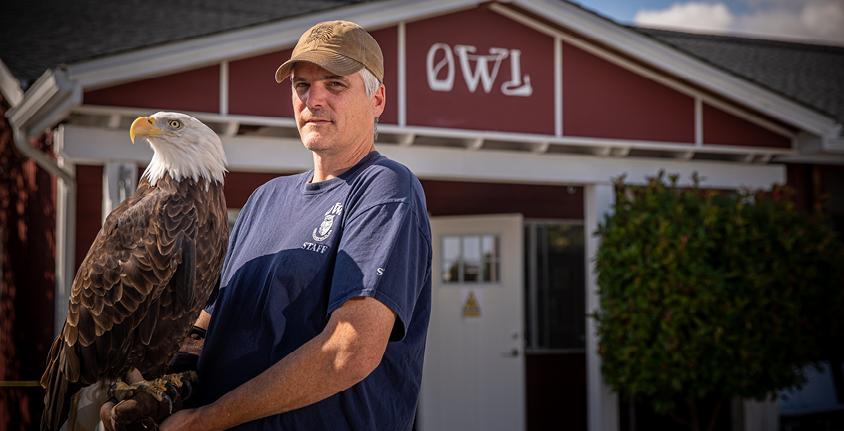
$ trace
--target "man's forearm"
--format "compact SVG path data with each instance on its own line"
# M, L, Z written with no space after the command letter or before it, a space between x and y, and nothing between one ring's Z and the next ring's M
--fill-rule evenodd
M326 378L336 372L329 365L332 361L325 352L320 352L318 339L313 339L262 373L222 397L215 402L199 409L198 413L203 429L214 430L223 430L259 418L284 412L316 402L346 388L336 379Z
M360 335L382 332L359 324L356 326L344 321L330 322L325 331L260 374L222 397L215 402L199 409L196 413L202 429L220 430L263 417L289 411L314 403L352 386L367 376L379 363L385 349L393 317L389 311L389 326L384 336L375 343L361 341Z

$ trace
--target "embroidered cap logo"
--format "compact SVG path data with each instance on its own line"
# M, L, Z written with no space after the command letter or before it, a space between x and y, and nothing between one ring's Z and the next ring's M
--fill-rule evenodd
M333 36L334 32L331 24L324 24L316 27L312 30L305 43L309 44L315 41L326 42L330 40Z

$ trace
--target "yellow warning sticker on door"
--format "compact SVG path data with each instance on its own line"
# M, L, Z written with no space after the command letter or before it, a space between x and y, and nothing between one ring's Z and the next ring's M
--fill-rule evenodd
M463 306L462 311L462 315L464 318L469 317L480 317L481 313L480 307L476 297L473 292L469 292L469 294Z

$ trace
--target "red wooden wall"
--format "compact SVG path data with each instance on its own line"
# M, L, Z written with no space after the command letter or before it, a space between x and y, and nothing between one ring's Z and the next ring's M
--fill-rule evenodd
M564 107L563 126L564 134L573 136L660 141L694 144L694 102L693 98L642 76L632 73L617 65L588 53L570 44L563 43L563 95Z
M85 92L83 96L83 103L93 105L123 106L167 110L181 110L203 112L219 112L219 66L215 65L164 76L150 78L101 89Z
M702 112L703 118L704 142L709 144L777 148L791 148L791 143L789 139L749 121L704 103Z
M274 74L278 66L291 56L292 49L288 49L229 62L229 114L277 117L293 117L290 95L290 84L287 80L281 84L275 82Z

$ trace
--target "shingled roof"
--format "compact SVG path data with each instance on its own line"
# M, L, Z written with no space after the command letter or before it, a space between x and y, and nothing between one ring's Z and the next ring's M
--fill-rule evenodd
M742 37L712 35L661 30L638 27L629 28L663 42L727 71L795 100L812 109L844 123L844 46L836 46Z
M235 30L362 2L366 0L255 0L246 2L235 0L132 0L126 1L68 0L11 0L4 3L4 13L0 15L0 58L21 83L24 89L48 69L145 47ZM728 36L719 36L631 27L627 28L666 44L729 72L797 101L814 110L844 123L844 47Z
M0 58L25 88L49 69L64 64L70 64L140 48L244 28L347 5L365 2L360 0L129 0L112 1L91 0L8 0L3 3L3 12L0 16Z

